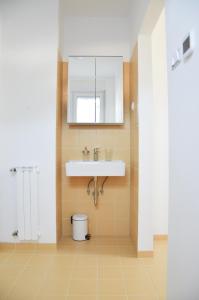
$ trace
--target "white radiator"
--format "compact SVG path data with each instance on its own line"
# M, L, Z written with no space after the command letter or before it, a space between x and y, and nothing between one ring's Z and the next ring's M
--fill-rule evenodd
M23 241L32 240L38 240L39 235L38 226L39 228L38 219L39 221L38 214L38 167L20 167L16 168L17 184L17 224L18 234L19 240Z

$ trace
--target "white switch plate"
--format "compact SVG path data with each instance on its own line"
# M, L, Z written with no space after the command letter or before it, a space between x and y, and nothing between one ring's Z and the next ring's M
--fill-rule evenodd
M181 49L179 47L175 52L172 57L171 65L171 69L173 70L180 64L182 55L181 53Z

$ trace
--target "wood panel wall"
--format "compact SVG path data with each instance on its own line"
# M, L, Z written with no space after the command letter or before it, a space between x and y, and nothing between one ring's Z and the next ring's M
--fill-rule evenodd
M94 236L124 236L128 237L130 234L130 147L130 123L129 100L130 96L129 89L129 81L130 63L124 63L124 111L125 125L109 126L105 125L101 126L72 126L68 125L66 120L67 102L68 78L68 64L64 61L62 75L63 81L62 94L63 92L62 107L62 231L64 236L71 236L71 231L70 216L76 213L86 213L89 218L89 227L90 233ZM91 160L92 158L93 147L100 146L100 159L104 159L105 148L111 148L113 151L113 159L120 159L126 162L126 177L110 177L106 183L103 196L100 196L98 208L94 207L92 197L87 195L86 190L89 178L78 177L80 178L65 177L65 162L69 160L82 159L82 151L86 145L91 152Z

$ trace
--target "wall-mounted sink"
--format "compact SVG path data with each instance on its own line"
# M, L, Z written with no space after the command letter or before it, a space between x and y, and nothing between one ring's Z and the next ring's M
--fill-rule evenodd
M94 176L92 177L99 176L125 176L125 162L124 162L120 160L104 161L106 160L95 161L71 160L72 161L68 161L65 165L66 172L66 176Z

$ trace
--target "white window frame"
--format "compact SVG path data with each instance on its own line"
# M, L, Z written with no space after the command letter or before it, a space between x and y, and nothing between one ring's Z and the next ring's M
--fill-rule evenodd
M95 93L93 92L72 92L72 104L70 108L70 112L72 117L72 120L75 120L74 124L75 123L77 122L77 114L76 116L77 108L77 100L79 97L92 98L99 97L100 99L100 118L99 122L93 122L93 124L102 123L104 122L105 118L105 91L99 91ZM88 122L83 122L83 124L90 123Z

